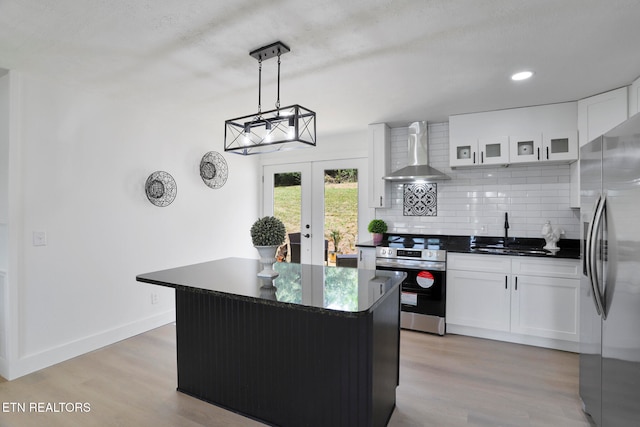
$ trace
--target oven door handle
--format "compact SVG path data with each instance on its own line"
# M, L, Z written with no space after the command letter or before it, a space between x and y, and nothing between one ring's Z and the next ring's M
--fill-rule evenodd
M376 267L393 268L403 270L423 270L442 271L446 271L446 267L445 263L441 262L418 261L404 260L400 260L396 259L392 261L388 261L383 259L376 259Z

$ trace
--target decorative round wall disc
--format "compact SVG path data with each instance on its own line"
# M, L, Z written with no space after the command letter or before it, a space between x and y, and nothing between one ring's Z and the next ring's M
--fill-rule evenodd
M177 193L177 186L175 180L169 173L162 171L156 171L149 176L146 182L145 187L146 195L150 202L156 206L161 207L167 206L173 202Z
M222 155L212 150L204 155L200 163L200 175L205 184L211 188L216 189L221 188L226 182L228 175L228 167L226 161Z

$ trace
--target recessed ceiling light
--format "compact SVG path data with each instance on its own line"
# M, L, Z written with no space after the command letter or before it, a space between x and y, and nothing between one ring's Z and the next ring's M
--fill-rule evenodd
M533 74L533 72L529 71L523 71L513 74L511 77L512 80L517 81L525 80L530 78Z

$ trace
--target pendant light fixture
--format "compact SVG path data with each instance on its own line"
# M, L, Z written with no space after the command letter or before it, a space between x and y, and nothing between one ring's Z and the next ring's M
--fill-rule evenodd
M301 148L316 145L316 113L297 104L284 107L280 107L280 59L281 55L290 51L289 47L279 41L250 52L250 56L254 57L258 62L259 77L258 92L258 109L257 113L225 121L225 151L243 155L249 155ZM277 97L275 109L263 112L261 108L261 83L262 61L275 57L278 59Z

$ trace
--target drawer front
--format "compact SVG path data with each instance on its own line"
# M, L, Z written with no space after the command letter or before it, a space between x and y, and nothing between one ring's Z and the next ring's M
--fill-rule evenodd
M533 257L529 258L523 258L512 259L512 274L519 275L550 277L573 279L579 279L581 273L579 260L555 259L537 258Z
M492 272L510 274L511 270L511 257L499 255L481 255L471 254L449 253L447 255L447 269L483 272Z

